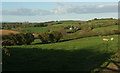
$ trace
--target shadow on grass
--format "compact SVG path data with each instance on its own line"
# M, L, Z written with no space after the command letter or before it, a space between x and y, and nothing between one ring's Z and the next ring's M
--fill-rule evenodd
M11 56L9 56L3 55L3 71L90 71L95 68L98 67L106 61L112 54L112 53L97 52L91 49L94 47L91 47L87 48L89 47L79 50L57 50L53 49L47 50L49 49L35 48L9 48L9 50L11 54Z

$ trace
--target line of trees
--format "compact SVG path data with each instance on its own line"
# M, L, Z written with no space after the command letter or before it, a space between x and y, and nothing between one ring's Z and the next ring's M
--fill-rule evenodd
M52 31L48 32L42 32L39 36L38 38L43 42L41 43L46 43L53 42L51 43L59 42L59 41L63 36L61 32L57 31Z
M34 41L34 37L32 33L24 33L14 34L12 33L8 35L3 35L2 38L2 45L5 46L18 45L20 45L27 44L27 45L32 43Z

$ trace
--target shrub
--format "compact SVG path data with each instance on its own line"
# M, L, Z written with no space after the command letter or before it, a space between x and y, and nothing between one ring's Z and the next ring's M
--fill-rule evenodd
M13 44L16 45L29 44L33 42L34 40L34 35L33 37L32 33L21 33L19 34L12 34L6 35L2 37L4 41L5 40L10 40L8 41L12 40Z
M62 33L58 31L53 31L51 32L49 37L51 42L58 42L62 37Z
M39 39L41 39L42 43L48 43L49 39L49 33L47 32L43 32L39 35Z
M2 38L3 42L5 40L12 40L15 46L17 40L16 39L16 34L11 33L8 35L3 35Z
M27 41L26 40L26 44L29 44L33 42L34 40L34 35L31 33L26 33L25 36L24 36Z
M19 33L21 34L16 34L14 38L15 44L19 45L26 44L25 42L28 41L24 38L25 36L25 34L23 33Z
M65 27L61 27L58 31L62 33L61 34L64 36L62 37L66 37L67 35L67 33L65 29L63 28Z
M8 40L3 40L2 42L2 46L9 46L14 45L14 44L13 40L7 39Z

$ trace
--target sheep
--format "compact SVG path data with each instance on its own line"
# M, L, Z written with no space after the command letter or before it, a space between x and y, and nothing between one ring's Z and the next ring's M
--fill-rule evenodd
M115 39L112 37L111 40L112 41Z
M103 41L109 41L109 39L105 39L104 37Z

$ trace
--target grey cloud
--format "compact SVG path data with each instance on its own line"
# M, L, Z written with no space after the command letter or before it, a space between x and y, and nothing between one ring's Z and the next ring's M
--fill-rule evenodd
M99 4L93 5L61 5L61 3L57 3L59 6L57 8L49 10L34 9L24 8L17 8L10 10L3 10L2 13L4 15L15 15L20 16L18 15L23 16L30 16L41 15L45 15L60 14L75 13L77 14L86 13L100 13L113 12L117 12L118 10L118 5L116 4L111 4L97 5Z
M47 15L52 14L50 11L38 9L34 9L24 8L15 8L17 9L7 10L3 10L2 13L4 15L20 15L27 16L40 15Z
M113 12L117 12L118 10L118 5L113 4L109 5L111 4L107 5L73 5L65 6L61 6L53 10L54 13L57 14L71 13L78 13L76 14L85 13L100 13Z

